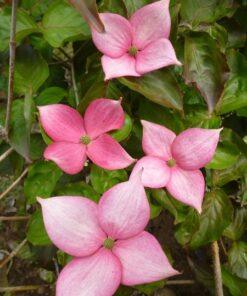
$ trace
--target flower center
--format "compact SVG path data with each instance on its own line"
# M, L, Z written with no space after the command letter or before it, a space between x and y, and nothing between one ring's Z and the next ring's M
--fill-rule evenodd
M173 167L176 165L176 161L175 160L171 158L171 160L170 158L167 162L167 165L172 168Z
M135 46L131 46L128 51L129 55L134 57L137 53L138 51L138 50Z
M81 137L81 141L84 145L88 145L91 141L90 137L87 135L85 135Z
M112 238L108 237L107 240L106 238L103 244L103 245L106 249L110 249L110 251L113 247L115 242L114 241Z

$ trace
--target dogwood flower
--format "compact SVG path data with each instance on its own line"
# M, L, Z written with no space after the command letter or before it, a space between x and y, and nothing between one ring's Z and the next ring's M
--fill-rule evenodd
M131 176L135 175L140 169L143 169L142 180L144 186L152 188L161 188L165 187L172 196L178 200L188 205L194 207L200 214L205 190L205 182L204 177L200 169L212 160L219 140L219 136L221 129L213 129L191 128L184 131L177 136L174 132L163 126L142 120L143 130L142 146L146 155L137 162L132 172Z
M135 161L110 135L105 132L121 128L124 123L124 112L119 101L101 98L93 101L88 107L85 112L84 118L74 109L66 105L60 104L47 105L39 107L40 117L41 124L47 134L53 141L46 149L44 153L45 159L54 161L63 171L69 174L74 174L78 173L82 170L87 157L92 160L95 164L108 170L121 169L126 167Z
M53 242L58 248L75 257L61 272L58 278L56 286L56 296L112 296L117 289L120 283L129 286L152 282L179 274L170 264L160 245L154 236L144 230L150 218L150 208L141 179L141 174L137 173L131 180L118 184L103 194L98 204L84 197L70 196L53 197L48 199L37 198L42 207L44 222L47 232Z
M105 27L105 32L100 33L92 27L92 38L95 45L104 55L101 60L106 80L116 77L129 76L140 76L151 71L170 65L182 65L177 59L173 46L168 38L170 33L171 22L169 10L169 0L161 0L145 6L135 12L129 20L117 14L109 13L101 13L100 17Z

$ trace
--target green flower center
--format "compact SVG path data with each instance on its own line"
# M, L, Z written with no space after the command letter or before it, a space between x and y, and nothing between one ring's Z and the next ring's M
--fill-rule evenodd
M131 46L128 51L129 55L134 57L137 53L138 51L138 49L136 47L132 46Z
M110 249L110 251L113 247L115 242L112 238L108 237L107 240L106 238L103 244L103 245L106 249Z
M167 161L167 165L172 168L173 167L176 165L176 161L174 159L170 159Z
M87 135L85 135L81 137L81 141L84 145L88 145L91 141L90 137Z

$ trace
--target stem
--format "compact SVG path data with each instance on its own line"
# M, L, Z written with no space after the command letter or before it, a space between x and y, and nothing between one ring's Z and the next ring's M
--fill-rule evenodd
M70 65L71 67L71 75L73 88L75 96L76 104L78 107L79 103L79 97L77 85L76 83L75 72L73 60L72 60Z
M0 196L0 200L6 196L12 189L18 185L18 184L28 172L28 168L26 168L20 176L5 190Z
M13 0L12 2L12 6L11 27L10 32L9 53L9 75L8 90L7 107L6 116L5 127L5 131L7 139L8 141L9 136L10 120L12 104L14 93L14 74L15 66L16 46L16 42L15 38L16 32L16 15L18 3L18 0Z
M0 216L0 221L22 221L29 220L30 216Z
M37 290L41 288L46 287L45 285L41 286L43 285L30 285L28 286L24 286L8 287L0 287L0 292L17 292L26 291Z
M167 281L165 285L191 285L195 284L195 281L193 280L169 280L171 281Z
M16 256L23 246L26 244L27 240L28 239L24 239L9 255L9 256L4 259L0 264L0 269L4 267L14 256Z
M11 154L14 149L12 148L10 148L4 152L0 157L0 162L1 162Z
M213 241L211 245L212 250L212 254L214 270L215 289L215 295L218 296L224 296L223 289L222 278L221 271L220 258L219 253L219 249L217 241Z

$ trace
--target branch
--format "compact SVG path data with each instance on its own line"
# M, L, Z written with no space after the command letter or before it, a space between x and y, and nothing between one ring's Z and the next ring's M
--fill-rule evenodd
M71 76L73 88L75 96L76 104L78 107L79 103L79 97L77 85L75 75L74 63L72 60L70 64L71 68Z
M18 3L18 0L13 0L12 2L12 6L11 27L10 32L9 53L9 75L8 90L7 107L6 116L5 127L5 131L7 139L8 140L9 135L10 121L11 111L14 92L14 76L15 64L16 46L16 42L15 38L16 32L16 15Z
M4 267L14 256L16 256L23 246L26 244L27 240L28 239L24 239L6 258L0 263L0 269Z
M37 290L41 288L47 287L47 285L27 285L29 286L24 286L8 287L0 287L0 292L17 292L28 291Z
M0 216L0 221L24 221L29 220L30 216Z
M0 200L6 196L12 189L18 185L18 184L28 172L28 168L26 168L20 176L5 190L0 196Z
M1 162L11 154L14 149L12 148L10 148L4 152L0 157L0 162Z
M214 270L215 289L215 295L218 296L224 296L223 289L222 279L221 270L220 260L219 253L219 249L217 241L213 241L211 245L212 250L212 254Z

